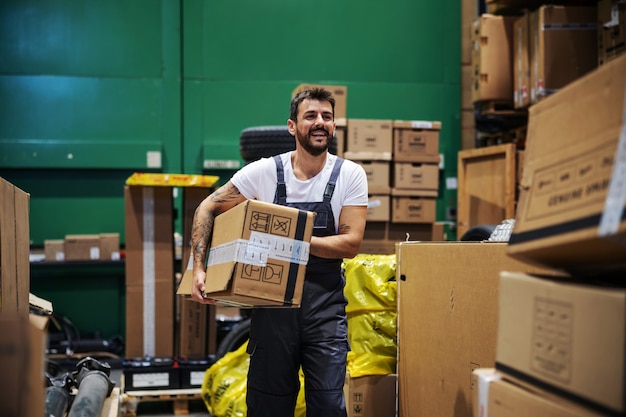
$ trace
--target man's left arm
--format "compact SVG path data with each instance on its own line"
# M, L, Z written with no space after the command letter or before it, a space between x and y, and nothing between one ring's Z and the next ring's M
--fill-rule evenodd
M363 237L366 222L367 206L344 206L341 211L339 218L338 235L323 237L317 237L313 236L311 239L310 253L321 258L352 258L358 254Z

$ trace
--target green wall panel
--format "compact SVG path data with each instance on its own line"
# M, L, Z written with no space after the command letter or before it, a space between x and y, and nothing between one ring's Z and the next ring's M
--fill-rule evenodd
M3 0L0 4L0 57L0 73L29 74L88 75L132 77L161 76L162 62L161 23L163 19L161 3L153 0L112 1L64 0Z

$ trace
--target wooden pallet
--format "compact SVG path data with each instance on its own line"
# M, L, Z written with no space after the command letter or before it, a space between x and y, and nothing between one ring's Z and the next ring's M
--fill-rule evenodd
M189 415L189 401L202 400L200 387L193 389L158 390L128 391L122 394L122 417L136 417L139 403L148 402L169 401L173 403L173 411L174 415Z

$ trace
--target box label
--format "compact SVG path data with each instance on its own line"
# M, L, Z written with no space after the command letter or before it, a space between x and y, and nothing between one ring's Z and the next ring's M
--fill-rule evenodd
M268 259L274 259L304 265L308 262L309 256L309 243L288 238L252 231L249 240L240 239L210 248L207 266L230 262L238 262L244 264L260 266L268 266Z
M613 145L602 148L590 153L537 170L533 183L533 189L527 220L535 220L564 212L570 212L586 205L598 204L604 200L609 184L613 167L615 149Z

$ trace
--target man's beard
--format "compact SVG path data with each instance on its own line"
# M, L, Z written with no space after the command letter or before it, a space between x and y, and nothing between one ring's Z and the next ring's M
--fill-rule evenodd
M302 136L300 132L296 129L296 138L300 144L307 152L313 156L318 156L325 152L325 151L329 149L331 142L333 138L327 130L322 128L310 130L305 136ZM314 144L311 138L312 133L317 131L322 131L326 133L326 141L324 145Z

